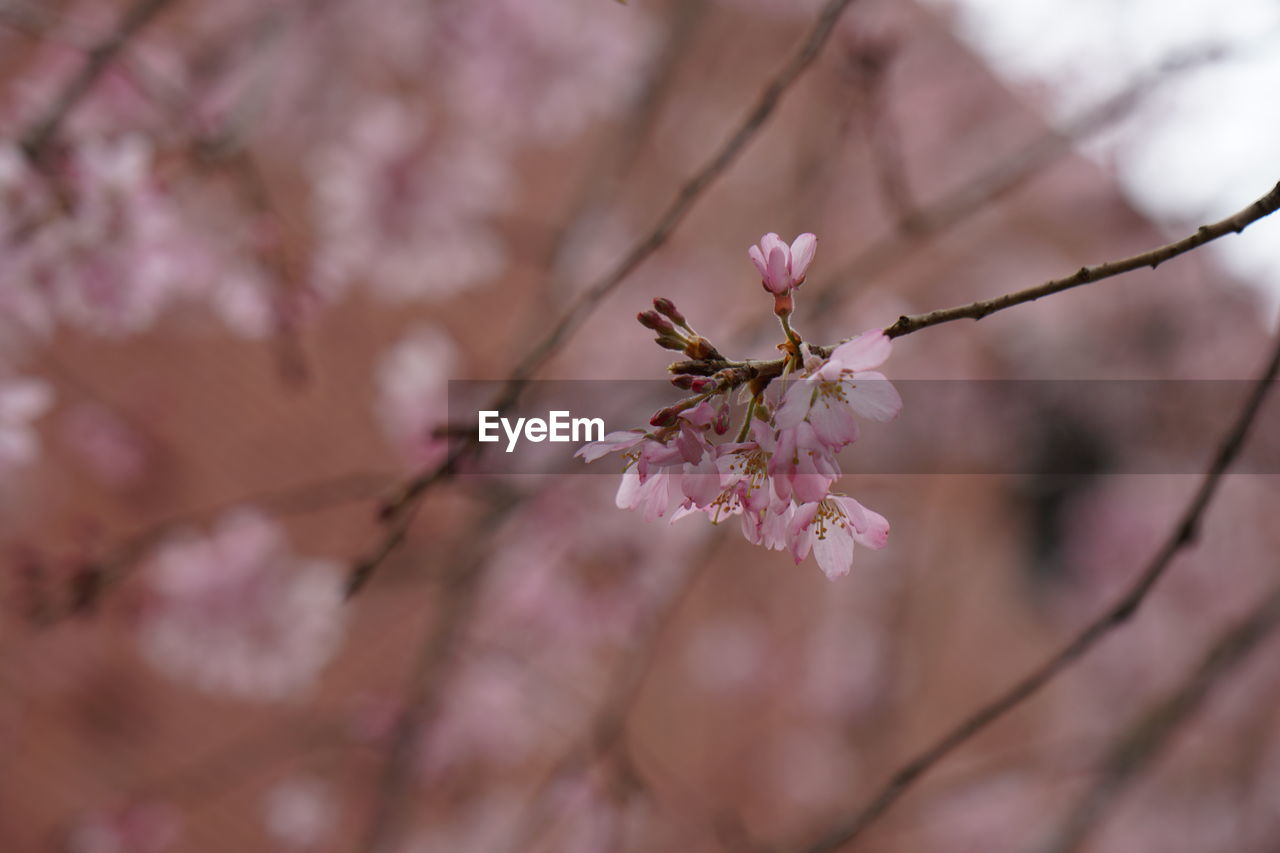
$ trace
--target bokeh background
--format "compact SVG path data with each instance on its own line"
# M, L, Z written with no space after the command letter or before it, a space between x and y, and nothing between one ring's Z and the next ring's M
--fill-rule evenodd
M350 602L341 595L351 565L387 540L377 507L447 452L449 380L503 380L562 313L644 236L686 179L717 151L810 28L820 4L782 0L292 0L209 3L153 2L0 2L0 593L0 849L7 851L800 851L923 747L1052 652L1123 589L1169 532L1200 479L1192 474L1115 474L1144 442L1108 432L1108 414L1077 380L1249 380L1267 360L1277 277L1268 223L1162 266L898 340L884 371L894 380L1018 380L1043 389L1060 428L1032 439L1002 407L883 426L949 473L861 474L852 453L845 488L893 523L889 548L858 553L852 574L836 581L698 518L650 523L614 507L613 476L462 477L430 490L400 543ZM669 360L633 316L666 295L726 354L769 358L778 332L744 250L766 232L818 234L818 259L798 297L796 325L809 340L836 341L908 314L996 295L1161 244L1243 207L1273 184L1274 98L1239 96L1241 85L1270 81L1268 13L1205 10L1192 24L1166 5L863 1L847 8L817 60L668 240L601 302L537 376L608 383L661 377ZM1199 536L1134 617L1044 690L939 765L848 850L1033 850L1098 774L1101 756L1126 725L1185 678L1207 642L1270 586L1279 536L1274 476L1228 475ZM1115 801L1089 850L1270 851L1280 835L1280 677L1272 642L1222 685L1164 756ZM1201 436L1228 428L1239 402L1185 413ZM69 86L114 43L108 61L72 99Z

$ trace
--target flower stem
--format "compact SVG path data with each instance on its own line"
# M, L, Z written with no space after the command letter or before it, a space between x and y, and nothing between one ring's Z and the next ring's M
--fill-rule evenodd
M755 395L751 399L748 405L745 417L736 439L738 443L745 442L749 435L751 424L756 412L759 395Z

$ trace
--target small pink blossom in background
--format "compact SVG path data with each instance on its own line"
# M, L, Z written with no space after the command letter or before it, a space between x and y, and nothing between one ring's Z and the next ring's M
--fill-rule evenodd
M82 403L70 409L61 419L59 430L62 443L93 477L109 488L125 488L136 482L145 472L150 460L150 452L146 440L127 423L108 409L95 403Z
M118 809L98 811L85 815L69 831L66 843L67 853L162 853L176 849L180 836L180 818L174 809L166 804L157 802L139 802Z
M513 191L512 178L505 156L485 145L446 135L423 118L422 109L385 97L366 105L344 125L346 134L319 148L310 165L314 187L313 210L320 236L316 259L316 288L333 300L357 283L369 284L381 296L398 300L449 297L499 275L507 264L505 247L487 220L506 209Z
M471 660L451 682L448 701L441 718L420 746L419 769L428 778L437 778L465 764L476 762L505 766L517 765L529 757L542 742L549 715L540 702L542 689L529 674L514 662L486 658ZM562 720L561 713L553 717Z
M765 234L759 244L748 249L748 255L761 275L763 288L776 295L782 295L802 284L816 253L817 239L813 233L805 233L796 238L789 246L775 233Z
M485 3L463 2L446 6L442 28L451 37L440 45L451 61L444 72L451 82L443 90L453 96L452 110L486 134L560 142L580 133L591 120L623 113L645 82L646 66L658 46L656 27L643 9L587 0L491 0Z
M292 555L280 525L253 510L240 510L225 515L206 538L192 533L176 536L156 549L148 562L147 575L151 596L138 628L138 638L146 658L166 675L208 690L250 699L275 700L298 692L310 685L337 651L344 629L342 568L334 562Z
M337 823L338 805L327 785L320 780L304 777L295 777L277 783L266 793L263 803L263 817L268 834L283 847L292 850L315 850L331 839Z
M445 425L448 407L448 379L455 374L458 357L456 347L443 330L424 326L409 332L384 353L379 362L375 380L378 395L375 410L385 433L406 461L415 468L423 468L437 463L443 459L448 447L447 439L436 434L436 429Z
M13 378L0 380L0 473L29 464L37 458L40 450L40 440L32 422L45 413L53 404L53 390L47 383L36 379Z

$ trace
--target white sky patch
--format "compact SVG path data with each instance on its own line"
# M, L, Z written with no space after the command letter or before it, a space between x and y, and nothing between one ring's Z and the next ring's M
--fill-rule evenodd
M952 14L960 34L1000 75L1019 87L1048 91L1050 118L1064 119L1122 89L1172 57L1218 45L1226 51L1221 60L1178 74L1149 95L1120 129L1082 147L1085 153L1110 167L1135 205L1176 234L1235 212L1280 182L1280 21L1280 4L1272 0L1175 0L926 0L930 5ZM1270 296L1273 311L1280 302L1280 220L1273 216L1251 226L1241 237L1228 237L1208 248L1230 273L1258 285Z

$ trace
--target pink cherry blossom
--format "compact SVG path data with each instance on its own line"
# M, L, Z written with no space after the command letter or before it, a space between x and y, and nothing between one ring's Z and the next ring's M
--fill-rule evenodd
M803 561L812 550L819 565L828 578L832 579L848 574L852 567L855 543L876 550L882 549L888 543L889 525L885 518L847 496L832 495L817 502L804 504L797 508L790 524L791 552L797 564Z
M456 347L442 330L424 326L411 331L384 353L377 367L376 382L378 393L375 410L386 434L407 462L415 467L426 467L440 462L447 451L447 438L436 434L437 428L444 425L448 408L447 384L457 362Z
M268 833L287 850L307 850L316 849L333 836L337 820L336 804L329 788L320 780L307 777L296 777L281 781L266 793L263 805L263 815Z
M869 369L883 363L890 354L891 341L877 328L838 346L829 358L815 365L808 375L790 382L775 418L780 430L793 429L806 420L811 424L817 440L827 447L837 450L855 441L859 435L855 416L886 422L897 417L903 405L899 394L883 374Z
M172 807L161 802L147 801L131 803L118 808L97 810L83 816L70 830L66 844L69 853L161 853L175 849L180 836L180 818Z
M817 237L811 233L802 234L789 246L775 233L770 232L762 237L759 244L748 249L748 255L761 274L764 288L775 295L782 295L804 283L807 271L816 253Z
M820 500L839 477L841 472L832 448L819 438L814 427L805 420L792 426L779 428L776 435L776 446L770 460L769 472L773 478L774 491L783 500L795 499L800 502L810 502Z
M278 699L297 692L311 684L338 649L344 623L341 567L329 561L297 557L290 552L282 528L266 517L249 509L225 515L207 538L187 532L161 545L150 559L148 574L152 598L139 625L139 639L146 658L164 673L206 689L256 699Z
M53 401L53 392L49 385L41 380L17 378L5 380L0 378L0 472L33 462L39 453L40 443L39 438L31 423L50 408Z

